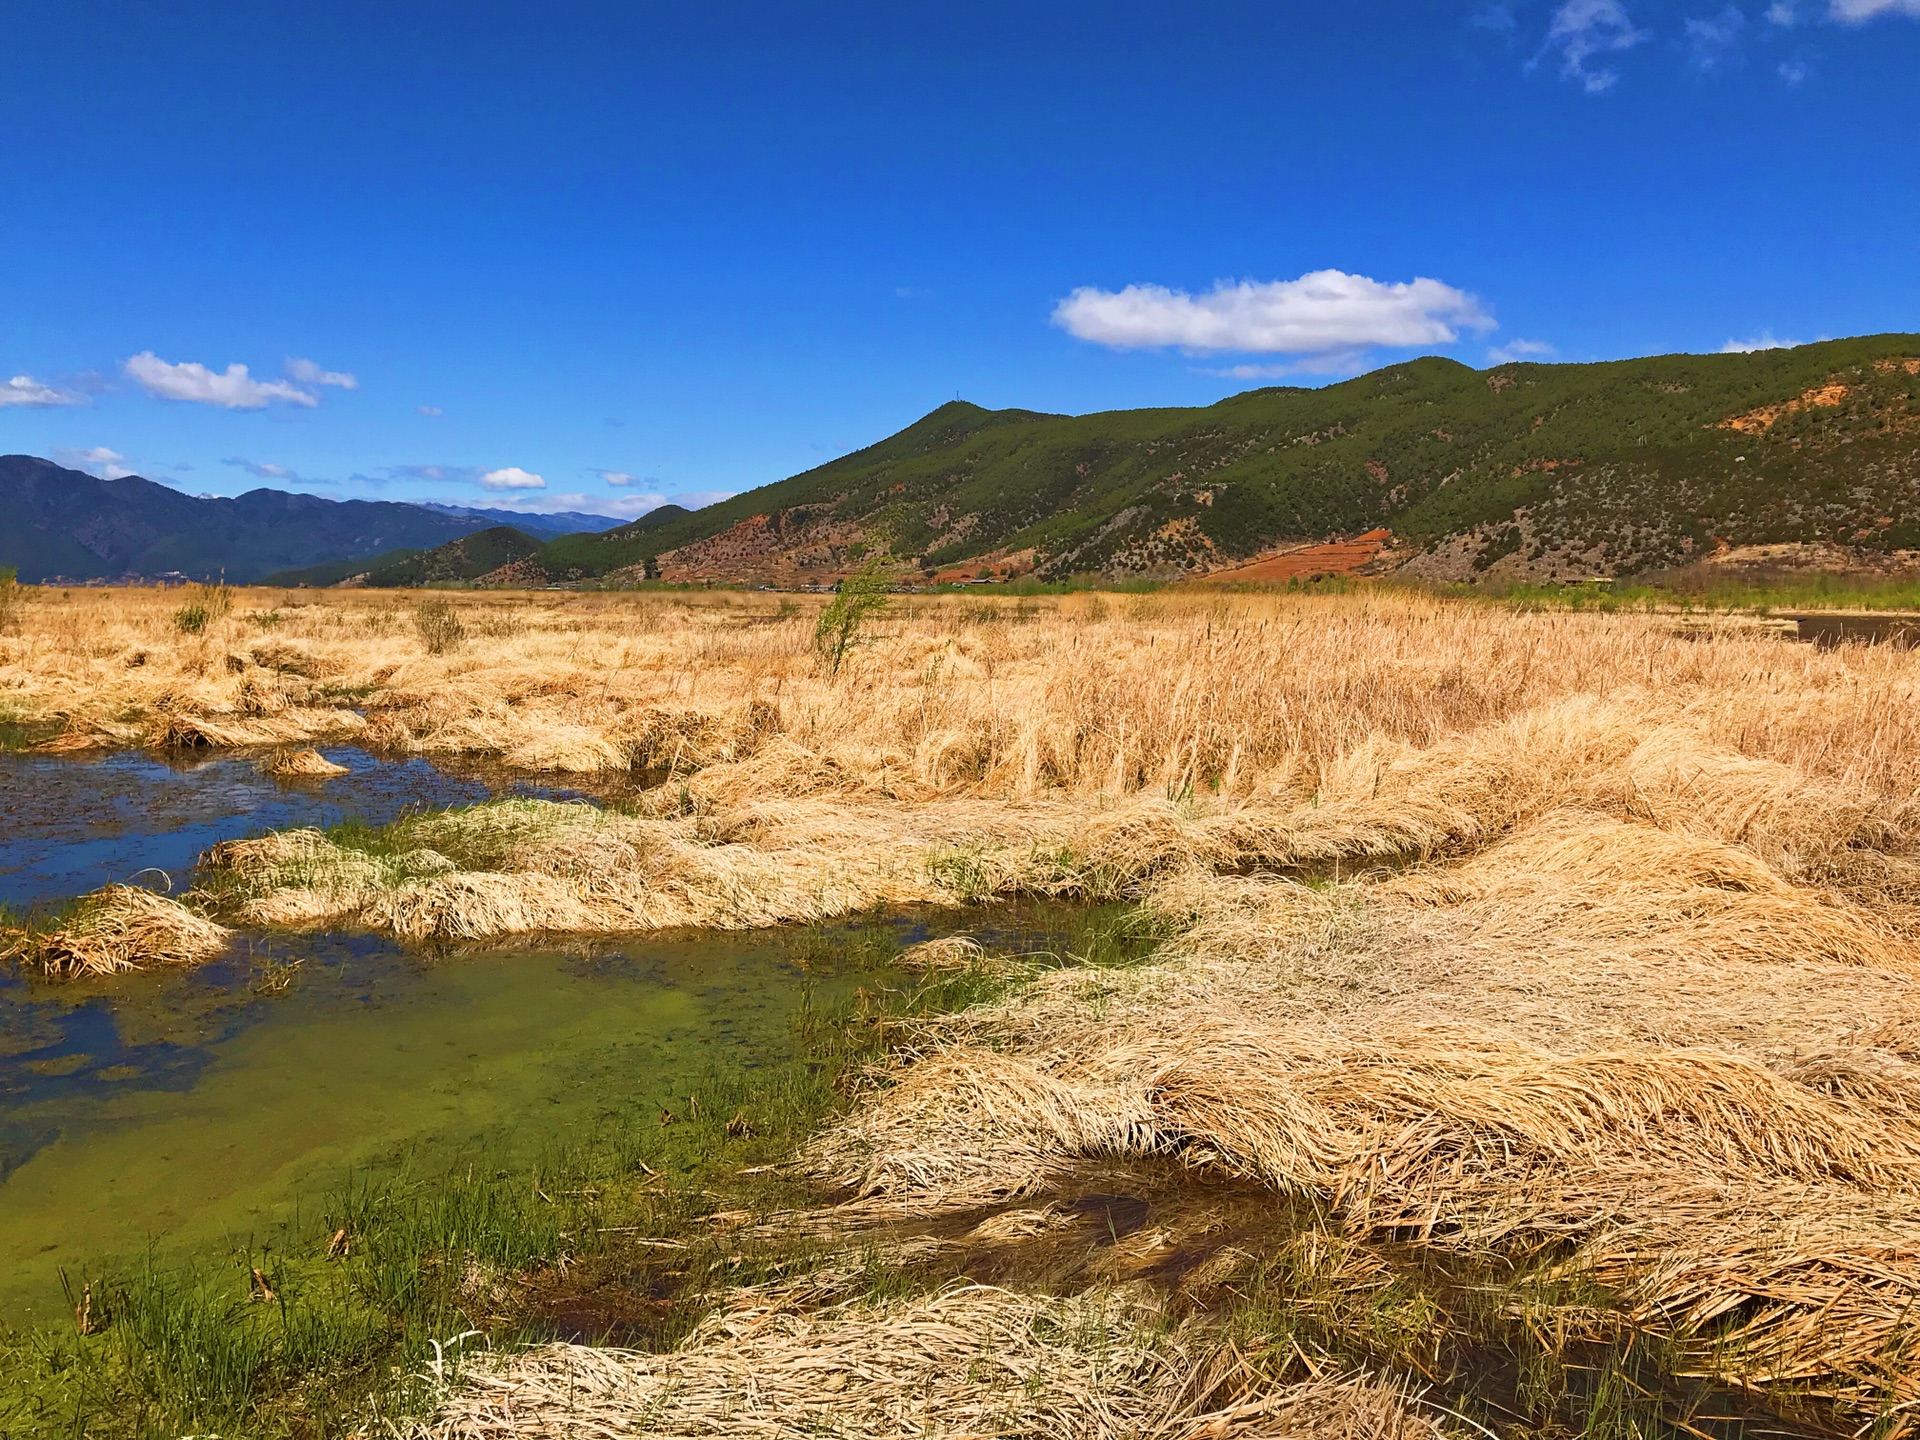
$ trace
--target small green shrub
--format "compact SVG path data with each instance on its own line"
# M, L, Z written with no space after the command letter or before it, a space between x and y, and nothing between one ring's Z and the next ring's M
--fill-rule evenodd
M9 566L0 568L0 632L9 629L17 623L25 606L35 594L35 588L18 583L16 568Z
M832 674L836 675L848 651L859 641L862 630L869 620L885 610L890 602L890 556L875 554L866 559L857 570L842 581L834 598L823 610L817 623L813 643L814 651Z
M228 614L232 606L232 591L223 581L216 585L199 584L192 588L188 602L175 611L173 618L174 627L183 634L194 635L202 634Z
M438 655L449 653L457 649L466 639L466 630L450 601L437 597L423 601L414 611L414 623L429 654Z

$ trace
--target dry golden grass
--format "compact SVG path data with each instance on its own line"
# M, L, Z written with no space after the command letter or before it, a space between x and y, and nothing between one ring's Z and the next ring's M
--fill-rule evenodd
M161 604L132 593L47 602L0 655L0 694L14 719L62 719L61 743L297 743L333 733L402 752L487 754L533 770L637 769L670 776L628 814L518 800L407 821L372 843L301 832L220 847L195 902L247 925L367 927L417 941L824 919L881 904L1038 894L1139 899L1169 937L1152 964L1123 971L1078 964L1036 975L993 1004L932 1023L805 1158L816 1175L905 1214L1032 1196L1086 1161L1117 1157L1220 1171L1318 1202L1355 1233L1560 1266L1612 1289L1619 1305L1719 1376L1830 1395L1862 1412L1920 1401L1920 1355L1908 1320L1920 1283L1920 655L1870 647L1818 651L1733 623L1702 628L1651 615L1522 614L1401 596L906 601L830 676L809 655L812 605L752 596L487 596L456 599L466 642L428 655L402 595L283 596L270 630L239 612L196 641L163 634ZM532 1407L525 1433L563 1433L568 1366L606 1402L591 1422L618 1430L679 1374L706 1400L655 1417L689 1435L740 1399L742 1337L713 1332L678 1357L598 1359L557 1351L492 1370ZM799 1370L874 1317L785 1313L768 1331ZM447 1435L502 1433L483 1381L442 1416ZM812 1422L804 1385L759 1418L770 1435ZM962 944L914 954L923 968L983 963ZM872 1322L898 1328L907 1365L918 1312Z
M566 593L457 595L452 600L468 639L448 654L430 655L411 618L419 597L397 592L242 592L232 612L195 637L173 630L171 591L93 590L50 594L23 614L21 634L0 637L0 704L7 720L63 725L68 744L289 744L336 736L407 752L486 754L532 769L575 770L749 762L747 770L706 775L712 800L764 793L1031 799L1057 794L1218 793L1231 798L1308 797L1354 767L1391 767L1399 753L1582 699L1671 720L1732 754L1872 791L1911 793L1920 777L1920 724L1910 655L1879 649L1816 650L1734 622L1705 631L1656 615L1525 614L1391 594L1363 597L903 598L833 678L810 652L816 597ZM776 730L786 743L762 755Z
M52 975L81 976L109 975L159 964L192 964L213 958L225 949L232 932L172 900L138 887L115 884L86 897L61 923L50 928L18 927L0 929L0 960L19 959Z

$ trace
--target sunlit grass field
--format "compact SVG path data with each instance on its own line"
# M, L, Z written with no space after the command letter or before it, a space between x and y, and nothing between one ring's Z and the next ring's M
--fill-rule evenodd
M1503 603L1345 586L1337 593L893 597L830 660L817 643L828 598L763 594L90 592L38 597L0 642L0 694L20 742L72 753L107 744L239 748L268 762L339 739L395 754L482 755L538 775L631 775L631 797L612 807L513 799L365 828L290 831L220 846L188 891L129 918L110 896L14 938L23 962L57 972L196 963L205 931L374 931L441 955L514 937L751 930L929 904L979 907L1032 896L1121 906L1124 935L1036 958L954 941L899 957L910 981L811 1032L823 1059L795 1092L740 1090L737 1134L710 1118L680 1185L636 1199L606 1177L659 1166L654 1116L562 1163L394 1209L393 1269L373 1210L314 1230L313 1274L361 1275L324 1255L336 1231L362 1235L364 1305L327 1308L324 1334L232 1292L247 1340L206 1396L168 1386L192 1366L161 1342L182 1278L122 1280L113 1323L32 1352L87 1384L147 1386L166 1425L343 1434L375 1413L441 1437L552 1434L639 1422L662 1434L767 1433L1169 1434L1724 1433L1732 1426L1897 1434L1920 1389L1912 1306L1920 1294L1920 661L1888 645L1803 646L1742 608L1518 595ZM551 1338L523 1299L585 1265L639 1296L686 1247L715 1262L666 1288L676 1318L609 1351ZM474 1330L453 1366L426 1343Z

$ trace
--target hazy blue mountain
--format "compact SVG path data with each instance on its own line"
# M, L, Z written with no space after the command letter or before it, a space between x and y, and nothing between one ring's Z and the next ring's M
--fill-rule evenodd
M0 456L0 565L15 567L23 581L106 579L179 573L197 579L225 578L243 583L270 572L406 549L429 549L497 523L481 515L450 514L414 504L365 500L338 500L261 488L233 498L194 497L139 477L107 480L27 455Z

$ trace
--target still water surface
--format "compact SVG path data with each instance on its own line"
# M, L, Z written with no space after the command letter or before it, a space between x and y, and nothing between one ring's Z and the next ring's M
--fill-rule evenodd
M1052 905L971 914L904 913L843 924L738 934L686 933L431 957L370 936L242 936L226 960L197 969L55 984L0 967L0 1321L46 1319L61 1312L59 1279L155 1247L161 1254L241 1242L316 1201L356 1167L453 1155L480 1136L531 1146L597 1120L657 1123L658 1108L679 1106L714 1069L777 1063L792 1056L797 1009L888 978L883 964L903 944L962 927L1014 950L1054 949L1079 913ZM440 807L512 793L595 799L516 778L326 749L354 773L325 782L278 783L238 756L184 766L129 753L91 761L0 755L0 899L21 908L47 905L156 867L183 888L197 853L219 840L292 825L390 821L410 807Z

